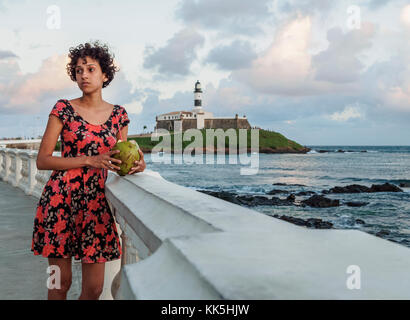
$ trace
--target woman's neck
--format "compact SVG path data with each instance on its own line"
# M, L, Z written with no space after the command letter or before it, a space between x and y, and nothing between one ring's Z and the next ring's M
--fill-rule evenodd
M101 107L103 103L102 97L101 90L100 91L87 94L84 94L83 92L83 96L79 99L82 106L86 106L91 109L94 108L101 108Z

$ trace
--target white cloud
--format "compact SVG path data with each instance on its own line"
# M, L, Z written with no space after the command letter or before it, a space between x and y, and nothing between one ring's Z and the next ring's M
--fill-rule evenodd
M362 114L359 108L354 106L346 106L344 110L340 112L336 112L330 115L329 118L334 121L345 122L351 119L353 119L364 118L364 114Z
M197 56L196 50L204 44L205 38L195 30L191 28L185 28L177 33L170 39L168 40L166 45L160 48L146 47L145 51L144 68L158 68L160 78L164 78L164 75L170 76L168 75L184 76L190 74L190 66Z
M233 71L232 76L242 82L246 83L255 89L259 91L267 93L291 94L299 94L302 92L306 92L305 81L309 74L311 63L311 58L307 51L308 47L311 29L311 20L309 16L297 18L280 28L271 46L256 59L253 62L250 68Z
M40 69L37 73L25 75L19 85L14 89L12 94L10 97L8 106L11 107L22 105L32 105L39 101L42 95L47 94L51 94L63 91L73 86L73 82L69 78L65 70L66 63L68 62L67 57L63 55L54 55L46 60L45 59Z
M404 26L410 28L410 4L403 7L403 8L400 15L400 19Z
M123 105L123 106L126 110L128 114L140 114L143 110L143 106L141 102L137 101L134 100L129 103Z

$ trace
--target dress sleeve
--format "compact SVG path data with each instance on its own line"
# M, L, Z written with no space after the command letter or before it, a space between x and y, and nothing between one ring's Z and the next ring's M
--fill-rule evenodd
M120 115L120 119L119 121L121 129L128 125L130 122L128 115L124 107L121 107Z
M57 117L65 124L68 118L67 109L66 110L66 105L63 101L59 100L54 106L51 111L49 115L54 115Z

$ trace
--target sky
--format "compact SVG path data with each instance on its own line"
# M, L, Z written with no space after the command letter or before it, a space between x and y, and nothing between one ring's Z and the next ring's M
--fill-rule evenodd
M129 134L141 133L145 125L151 132L154 128L156 115L173 111L190 111L194 106L194 84L199 79L203 89L203 108L218 117L246 116L251 125L279 132L303 145L410 145L410 3L399 0L357 0L353 6L351 1L297 0L215 0L85 1L0 0L0 138L19 137L36 137L43 134L52 108L58 99L75 99L83 94L66 73L69 48L94 40L108 44L120 69L109 86L103 89L103 100L124 106L130 118Z

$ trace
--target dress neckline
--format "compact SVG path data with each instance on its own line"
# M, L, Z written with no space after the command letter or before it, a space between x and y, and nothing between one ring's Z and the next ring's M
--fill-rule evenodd
M65 99L66 105L70 107L73 113L76 115L83 121L87 124L92 126L96 126L98 127L106 125L111 119L113 115L117 105L115 105L114 104L113 109L109 117L106 122L105 122L101 124L95 125L97 124L92 124L85 120L81 115L77 113L72 105L69 101L68 99Z

